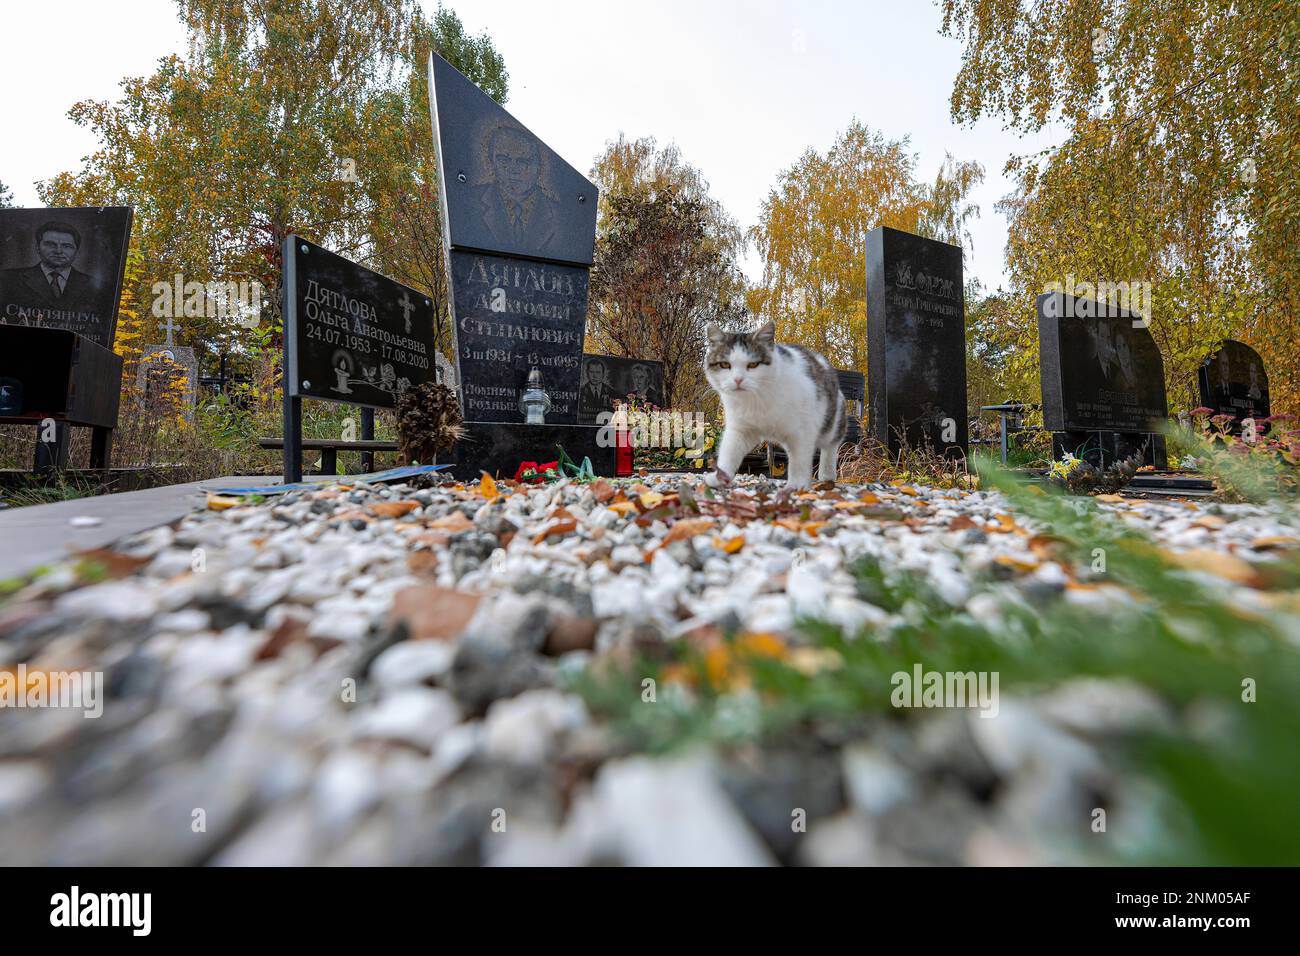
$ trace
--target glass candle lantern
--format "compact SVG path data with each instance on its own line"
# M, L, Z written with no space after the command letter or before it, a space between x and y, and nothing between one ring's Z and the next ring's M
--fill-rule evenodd
M519 408L524 415L526 424L545 424L545 414L550 411L552 404L551 400L542 387L541 373L539 369L533 367L529 374L527 386L522 395L519 402Z

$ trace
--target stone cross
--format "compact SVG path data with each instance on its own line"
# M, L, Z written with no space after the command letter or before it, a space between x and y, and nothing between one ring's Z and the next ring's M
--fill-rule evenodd
M166 334L164 345L167 346L174 346L173 333L178 327L173 323L173 318L169 316L166 323L163 327Z

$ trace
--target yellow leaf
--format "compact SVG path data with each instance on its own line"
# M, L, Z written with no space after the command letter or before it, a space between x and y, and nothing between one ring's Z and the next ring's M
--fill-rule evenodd
M1247 561L1225 553L1208 549L1193 549L1188 551L1171 555L1172 559L1177 565L1192 570L1207 572L1240 584L1250 584L1256 581L1258 576L1253 566Z
M1253 550L1260 550L1285 549L1300 546L1300 539L1286 536L1264 536L1253 540L1250 545Z
M713 519L702 516L702 518L678 520L671 528L662 543L667 544L709 531L714 525Z
M821 671L837 669L843 665L843 659L838 652L830 648L799 647L791 649L789 656L789 662L791 666L806 675L811 676Z
M482 497L490 501L500 496L495 480L484 470L481 474L478 492Z
M1007 555L1000 555L994 558L995 563L1020 571L1025 572L1033 571L1038 567L1038 563L1020 559Z
M737 535L725 541L718 535L714 535L713 540L714 546L728 554L734 554L740 551L744 547L745 541L744 535Z

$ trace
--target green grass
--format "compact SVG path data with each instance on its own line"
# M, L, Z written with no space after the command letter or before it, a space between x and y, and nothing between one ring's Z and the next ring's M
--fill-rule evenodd
M823 621L803 621L799 638L840 655L842 665L807 674L781 659L746 657L753 687L763 704L743 722L727 718L736 696L710 684L703 656L686 641L670 660L638 660L621 669L595 668L576 680L593 711L608 717L632 747L656 753L704 742L726 743L735 738L770 739L830 721L852 728L873 715L916 719L890 706L891 676L920 663L926 671L998 672L1003 695L1036 694L1076 677L1123 678L1143 684L1169 704L1181 729L1193 708L1222 714L1223 733L1201 738L1186 730L1108 738L1100 745L1112 763L1155 784L1171 808L1159 845L1125 848L1124 863L1225 864L1300 864L1300 827L1295 826L1295 802L1300 790L1300 762L1294 758L1300 735L1300 602L1289 613L1249 614L1225 602L1220 591L1170 563L1161 550L1084 500L1031 492L1000 473L981 468L983 481L1006 492L1016 512L1049 528L1061 541L1062 559L1087 569L1097 548L1106 551L1106 580L1129 588L1134 598L1105 615L1059 599L1040 606L1009 599L996 626L988 627L930 594L924 578L862 558L853 569L860 597L896 615L886 629L852 636ZM1284 592L1300 590L1300 562L1290 559L1269 565L1267 588ZM664 689L667 665L684 666L694 678L692 690ZM641 703L640 680L648 675L659 682L659 703L650 708ZM1257 681L1258 702L1242 702L1244 678ZM991 578L976 584L981 591L1005 587Z
M51 503L94 496L101 493L102 488L97 484L75 482L65 479L61 479L49 485L36 485L13 490L0 491L0 501L12 508Z

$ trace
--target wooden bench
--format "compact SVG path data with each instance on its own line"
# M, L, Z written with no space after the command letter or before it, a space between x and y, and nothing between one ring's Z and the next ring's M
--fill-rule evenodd
M396 441L312 439L304 438L301 443L303 451L321 451L321 474L337 474L337 452L362 452L362 471L368 473L374 471L374 453L379 452L395 452L399 449ZM271 450L282 450L284 446L284 438L262 438L257 441L260 447Z

